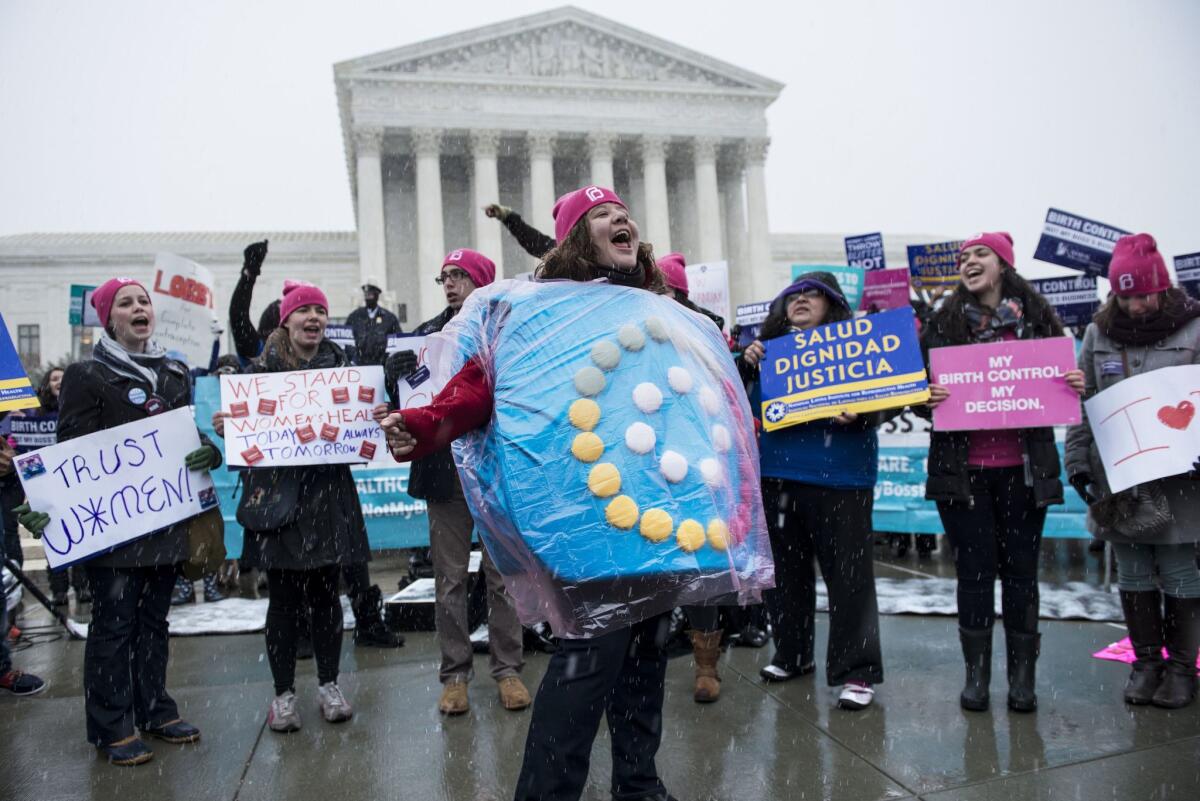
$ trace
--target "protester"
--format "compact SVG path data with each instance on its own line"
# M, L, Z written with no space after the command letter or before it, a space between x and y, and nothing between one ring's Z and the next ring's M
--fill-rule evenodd
M555 247L555 240L539 231L524 221L519 214L508 207L495 203L484 206L486 216L499 220L514 237L520 246L528 253L536 258L541 259Z
M1089 506L1088 527L1098 540L1111 542L1116 553L1120 596L1136 660L1124 691L1124 701L1136 705L1152 704L1171 710L1189 705L1195 696L1197 655L1200 648L1200 575L1195 562L1195 545L1200 539L1200 464L1193 473L1147 482L1115 495L1109 492L1086 410L1082 421L1067 432L1066 458L1069 481ZM1168 367L1200 363L1200 305L1171 283L1167 268L1153 237L1145 233L1121 237L1116 243L1107 275L1113 292L1087 328L1078 358L1089 397L1128 378ZM1165 644L1168 655L1165 665L1161 653Z
M88 737L114 765L131 766L151 760L153 753L135 733L135 724L144 734L177 744L198 741L200 730L181 719L177 705L165 689L169 647L167 615L177 567L189 557L186 520L86 562L88 581L94 595L84 660L84 690ZM104 329L91 359L68 366L62 381L57 439L61 443L191 404L191 387L186 366L167 357L165 350L154 341L155 315L150 295L140 283L128 278L112 278L94 291L91 302ZM220 450L201 434L202 445L185 457L188 470L206 471L221 464ZM21 506L21 523L38 537L50 519L25 505Z
M326 722L348 721L354 713L338 684L342 635L342 611L338 591L339 567L368 562L370 555L363 514L349 464L247 470L237 516L248 538L256 539L262 565L268 572L269 600L266 625L267 653L276 693L268 712L267 725L275 732L292 732L302 727L295 691L295 665L301 608L307 607L311 615L311 633L317 663L319 706ZM342 367L349 363L344 351L325 336L329 304L323 291L310 284L286 281L280 307L280 327L268 337L262 354L250 368L251 374ZM224 436L224 420L230 413L218 410L211 420L218 435Z
M475 675L472 666L473 652L468 621L468 571L474 522L466 502L449 446L413 461L407 489L409 496L427 502L430 549L434 570L436 604L435 617L441 656L439 679L444 686L438 704L439 711L452 716L469 711L467 685ZM483 548L481 568L487 585L488 639L491 675L497 683L501 704L508 710L523 710L533 702L519 675L523 666L523 632L516 612L488 550ZM439 315L421 324L413 335L424 336L441 331L475 289L492 283L495 278L495 264L483 254L469 249L455 249L446 256L437 279L443 290L448 305ZM408 349L389 356L387 390L396 409L396 381L417 367L417 355ZM387 406L377 408L377 420L387 415Z
M963 431L940 431L935 428L931 432L925 498L936 501L943 528L955 546L960 637L966 668L966 682L959 701L964 710L981 711L988 709L994 614L994 583L998 573L1002 589L1002 613L1006 642L1009 708L1020 713L1036 710L1035 669L1040 647L1038 561L1047 506L1063 503L1059 456L1052 428ZM961 281L922 330L922 349L1062 336L1063 328L1049 303L1016 272L1012 237L1003 231L973 235L961 245L958 262ZM929 403L913 410L926 417L952 393L945 387L931 382ZM1078 369L1066 373L1066 384L1082 394L1085 379Z
M766 592L767 607L771 615L775 648L773 660L759 672L765 681L786 681L813 671L816 597L815 556L828 589L830 626L825 676L829 686L842 686L837 704L843 709L860 710L872 703L875 685L883 681L878 610L873 570L872 510L877 472L878 441L876 427L889 415L846 412L834 417L761 433L760 444L764 507L777 569L775 589ZM756 340L742 354L744 377L756 377L766 350L762 341L854 317L836 278L826 271L803 274L775 298Z
M402 329L399 321L395 314L378 305L382 290L378 279L369 279L362 287L365 305L357 308L347 317L346 323L352 330L355 342L354 363L361 365L383 365L386 359L388 339L390 335L402 333Z

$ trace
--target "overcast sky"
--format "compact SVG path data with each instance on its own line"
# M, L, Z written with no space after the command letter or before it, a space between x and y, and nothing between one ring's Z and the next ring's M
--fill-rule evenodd
M1018 261L1030 259L1048 205L1125 228L1152 232L1167 255L1200 251L1200 3L1189 0L988 0L865 2L578 2L584 8L787 84L769 113L772 143L767 174L772 232L943 232L960 236L982 229L1009 229L1016 236ZM350 229L354 225L331 67L340 61L555 7L523 0L428 2L256 0L58 2L53 0L0 0L0 235L34 231L279 230Z

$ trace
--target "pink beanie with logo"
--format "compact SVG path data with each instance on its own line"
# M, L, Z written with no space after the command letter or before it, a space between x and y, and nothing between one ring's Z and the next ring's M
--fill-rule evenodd
M290 314L301 306L310 305L317 305L322 307L328 312L329 304L325 294L315 285L305 282L288 279L284 281L283 294L280 304L280 326L284 325Z
M686 298L689 292L685 259L682 253L672 252L656 259L656 264L664 275L668 287L680 291Z
M149 293L139 281L125 277L116 277L109 280L93 291L90 301L91 305L96 309L98 317L103 327L107 327L109 323L109 318L116 294L125 286L134 285L140 287L149 298Z
M443 272L446 267L457 267L466 272L477 288L485 286L493 282L495 278L495 263L479 251L463 248L451 251L444 259L442 267Z
M1169 289L1171 285L1170 277L1164 260L1153 237L1148 232L1122 236L1115 244L1109 267L1108 276L1112 291L1119 296L1148 295L1155 294Z
M598 205L608 202L615 203L627 209L626 205L612 189L591 185L566 194L559 198L553 208L552 215L555 222L555 237L557 243L562 243L575 225L589 210Z
M1000 231L973 234L964 241L959 252L961 253L970 247L981 245L988 247L1009 267L1015 267L1015 262L1012 236L1008 232Z

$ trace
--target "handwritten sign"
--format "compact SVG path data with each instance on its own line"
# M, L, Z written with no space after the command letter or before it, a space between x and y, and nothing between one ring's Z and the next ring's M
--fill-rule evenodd
M768 340L761 369L762 415L764 429L771 430L847 412L861 413L922 403L929 398L928 385L911 307L816 327Z
M37 408L41 405L12 342L2 315L0 315L0 412L29 408Z
M431 362L432 356L426 336L400 336L397 350L411 350L417 355L417 365L413 372L399 378L395 393L398 408L407 409L428 405L444 386L444 378Z
M151 286L151 296L156 316L155 339L166 348L172 357L180 359L192 368L207 368L211 360L215 338L213 327L213 294L214 280L211 272L199 264L171 253L158 253L155 262L155 276Z
M885 270L886 266L883 238L880 232L861 235L844 237L844 242L848 265L861 268L866 271Z
M935 288L955 285L960 279L958 268L958 254L963 244L963 240L908 246L907 250L910 273L920 288Z
M1162 368L1128 378L1101 392L1085 402L1088 418L1112 491L1117 492L1147 481L1189 472L1200 453L1200 422L1196 418L1196 408L1200 401L1200 364Z
M719 262L690 264L685 267L689 288L689 299L697 305L721 317L728 325L730 318L730 293L728 263L724 261Z
M934 382L949 389L950 396L934 410L933 421L936 430L983 430L1073 425L1081 420L1079 395L1065 383L1064 374L1076 367L1073 339L1067 336L1044 339L1016 341L938 348L930 350L930 367Z
M182 408L57 444L16 458L16 470L31 507L51 516L42 538L48 565L56 569L94 557L191 517L219 503L209 473L188 471L184 463L185 455L201 446L190 408Z
M903 268L871 270L866 272L863 292L859 305L860 310L874 313L882 310L906 307L910 305L909 290L909 271Z
M1034 254L1034 259L1082 271L1092 276L1105 277L1116 241L1129 232L1119 228L1052 208L1048 210L1044 224L1043 231Z
M372 417L372 407L385 402L383 368L375 365L272 373L221 376L221 408L232 415L224 424L226 461L228 465L255 468L367 462L389 458L382 431Z

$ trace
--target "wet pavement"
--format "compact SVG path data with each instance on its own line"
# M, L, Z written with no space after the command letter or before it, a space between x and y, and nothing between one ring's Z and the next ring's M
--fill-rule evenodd
M1127 707L1120 699L1127 666L1091 658L1090 654L1125 634L1115 624L1043 620L1043 654L1038 667L1039 712L1031 715L1010 714L1004 706L1003 640L998 630L993 671L993 710L966 714L957 705L963 666L951 617L884 616L882 630L886 678L870 708L856 714L835 709L837 689L826 687L822 671L782 684L764 684L757 676L771 649L730 648L722 658L722 697L707 707L692 702L690 656L671 660L659 768L669 790L682 801L783 799L1080 800L1200 800L1200 704L1178 711ZM25 620L38 642L15 655L18 666L50 680L49 690L33 698L0 697L0 799L89 799L354 801L358 799L494 800L511 798L530 714L501 708L483 656L477 657L469 714L448 720L437 713L436 643L431 633L410 634L406 647L392 651L358 648L345 635L341 684L358 712L349 724L325 725L317 713L315 665L302 661L297 676L304 730L290 736L271 733L263 724L272 689L261 634L172 638L169 686L185 716L203 730L203 740L195 746L154 745L154 761L134 769L108 767L84 739L81 676L83 644L39 633L45 615L34 609ZM945 575L945 560L916 558L880 557L879 576ZM1046 573L1095 581L1097 559L1078 553L1048 553ZM596 742L586 799L608 799L609 752L606 732ZM524 679L535 688L548 657L530 653ZM823 658L826 617L817 615L818 665ZM394 587L394 571L375 569L376 581Z

